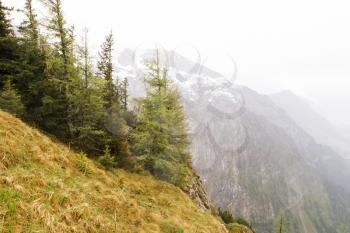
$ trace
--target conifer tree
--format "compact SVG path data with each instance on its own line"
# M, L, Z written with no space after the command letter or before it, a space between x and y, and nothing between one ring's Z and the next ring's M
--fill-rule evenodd
M125 79L121 82L120 83L118 87L119 89L118 93L120 100L121 109L124 111L127 111L128 107L128 90L127 90L129 83L128 85L128 80L127 78L123 78Z
M7 17L7 11L10 10L10 9L4 6L2 2L2 0L0 0L0 37L6 37L13 34L12 25L11 27L10 21Z
M56 39L55 44L56 49L57 47L59 57L61 58L63 72L58 78L62 80L67 82L69 78L69 71L72 65L72 59L73 51L71 50L73 41L69 30L66 26L66 24L63 13L62 4L61 0L41 0L46 5L50 12L50 21L47 27L52 33Z
M48 88L52 90L44 96L43 100L44 128L64 140L69 142L74 136L74 119L76 111L75 101L77 85L79 84L79 73L76 64L76 58L73 50L74 46L74 38L72 28L67 28L63 13L61 0L41 0L49 10L50 18L47 28L52 35L52 41L53 47L47 47L46 66L47 66L46 73L50 81Z
M4 6L1 0L0 1L0 91L8 79L12 83L14 83L16 77L21 70L19 62L19 56L18 41L13 32L13 30L7 15L10 9Z
M88 89L90 81L93 75L92 65L89 48L88 45L88 31L86 28L84 32L83 44L84 45L79 48L80 60L82 61L81 64L81 74L83 78L84 82L84 88L87 89Z
M16 85L22 96L22 101L26 108L26 113L25 118L28 120L33 121L40 125L43 120L42 117L42 108L43 104L42 99L45 95L45 93L49 93L51 91L46 87L49 81L45 75L46 65L46 59L44 47L44 37L40 35L37 17L34 9L32 5L32 0L26 0L25 4L24 13L25 17L19 28L20 35L19 40L21 51L21 69L22 71L18 77L17 83Z
M88 42L87 29L83 39L83 45L78 48L79 59L78 66L81 78L77 85L75 92L75 96L73 105L76 106L76 113L74 119L74 135L73 144L83 149L91 154L100 155L107 144L106 138L109 137L108 133L104 130L103 121L105 114L102 90L104 82L102 82L93 74L93 70L91 58L88 46Z
M101 51L99 53L98 70L98 74L104 81L104 87L102 88L104 104L105 114L105 128L111 135L107 138L109 147L110 147L111 151L117 158L118 165L125 168L133 168L135 164L134 157L130 154L128 146L128 128L122 114L121 105L119 93L119 85L116 85L113 78L114 67L113 62L113 51L114 41L112 32L107 35L105 40L101 47Z
M188 150L189 143L188 138L187 127L182 107L179 101L179 93L172 85L169 80L168 75L167 68L161 66L157 50L155 58L146 63L149 71L145 76L148 91L146 97L138 100L141 110L139 117L139 123L134 131L132 135L133 143L133 151L138 157L144 167L157 177L180 186L188 168L191 168Z
M3 90L0 93L0 109L8 112L11 113L16 116L21 117L23 116L24 112L24 105L22 104L21 97L14 87L11 84L9 79L5 83Z
M99 52L99 56L98 67L99 75L105 80L104 97L105 104L105 108L108 109L112 108L112 106L118 102L117 89L116 85L114 84L113 75L114 70L113 63L113 47L114 43L113 34L112 32L107 35L105 40L101 47L101 51Z
M25 5L24 12L25 18L20 27L20 30L22 35L26 40L31 42L34 46L39 47L39 24L37 20L37 16L34 9L32 4L32 0L27 0L25 1Z

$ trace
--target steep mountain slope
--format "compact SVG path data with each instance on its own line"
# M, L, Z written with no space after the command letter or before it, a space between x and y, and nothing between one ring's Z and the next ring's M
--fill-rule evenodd
M293 93L289 91L281 91L283 92L276 93L269 96L275 104L286 112L288 116L292 119L309 134L316 139L317 142L321 144L331 146L335 148L346 157L350 157L350 142L337 128L315 111L311 105L305 100L297 96Z
M0 232L116 232L120 233L138 232L227 232L223 224L208 212L201 209L184 193L176 187L163 182L157 181L148 175L138 175L119 170L108 172L102 169L94 162L88 159L83 155L70 150L67 146L60 144L8 114L0 111Z
M213 88L211 83L208 87L202 86L199 92L202 97L195 101L190 101L185 97L186 108L190 118L196 126L193 136L192 150L194 165L203 180L209 195L216 205L229 209L236 215L245 217L253 222L257 232L271 232L271 227L281 210L285 211L288 222L289 232L307 233L318 232L350 232L349 197L350 164L330 148L317 144L314 139L305 132L266 96L261 95L247 88L231 89ZM223 101L224 93L241 97ZM240 111L228 112L224 109L234 109L240 104ZM212 102L212 96L222 96Z

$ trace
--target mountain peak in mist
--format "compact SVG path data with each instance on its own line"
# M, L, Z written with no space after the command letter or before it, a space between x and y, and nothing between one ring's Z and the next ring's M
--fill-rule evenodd
M279 107L284 110L287 115L292 119L309 134L315 138L318 143L325 145L331 146L337 149L342 155L347 156L350 154L350 150L349 143L339 132L335 126L320 114L313 108L313 104L308 100L301 97L289 90L285 90L280 92L273 94L269 96L274 103Z

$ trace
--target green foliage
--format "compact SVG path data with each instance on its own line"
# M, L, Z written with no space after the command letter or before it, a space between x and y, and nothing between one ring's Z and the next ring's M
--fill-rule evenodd
M0 205L4 205L4 207L6 207L11 215L15 215L16 214L17 206L17 200L19 199L20 195L20 193L12 189L8 188L0 188Z
M249 227L247 228L252 229L252 225L246 220L242 218L238 218L234 220L234 223L237 223L244 226Z
M136 127L138 123L137 115L132 111L124 111L123 114L123 118L124 118L126 123L128 127L133 128L133 129L136 128Z
M138 156L139 160L144 166L148 170L154 175L160 179L176 184L180 184L183 178L185 169L182 169L190 164L190 158L187 150L189 145L187 127L182 107L179 100L179 94L177 90L172 87L168 77L166 68L161 68L158 53L157 53L154 59L146 63L149 71L145 76L148 91L146 97L138 100L141 110L138 120L138 123L132 134L132 151Z
M128 105L128 93L127 89L129 84L128 85L128 80L129 79L125 78L119 84L117 88L118 88L118 93L120 101L121 107L124 111L127 111Z
M114 167L115 167L116 164L115 159L115 158L111 156L110 150L108 146L107 145L104 151L104 154L101 156L100 156L98 160L101 164L102 165L108 170L109 170Z
M135 166L135 160L129 151L128 140L128 129L127 124L124 118L124 113L128 110L120 108L122 105L120 97L120 91L119 86L114 83L113 74L114 68L112 55L113 51L114 41L112 32L107 35L105 40L101 47L101 51L99 52L98 71L99 77L103 80L103 84L101 87L101 97L103 102L102 106L105 113L103 119L104 124L104 129L107 133L106 142L105 144L110 146L111 152L117 155L118 166L119 165L124 168L132 170ZM127 99L127 92L126 87L122 95Z
M92 173L91 169L88 164L87 161L86 155L82 152L80 152L77 157L75 161L75 164L79 171L87 175L91 174Z
M113 79L113 73L114 69L113 64L113 57L112 57L114 41L112 32L106 36L105 42L102 44L100 53L99 54L98 68L99 74L105 81L105 84L103 92L105 108L108 109L112 108L114 104L118 102L117 86L114 84Z
M164 159L155 159L152 162L151 166L150 164L150 170L152 170L152 173L158 178L162 180L168 181L174 183L174 179L176 176L177 169L176 171L176 169L171 162Z
M21 25L19 29L24 38L28 41L32 43L33 46L39 46L39 24L37 20L37 16L33 8L32 2L34 2L31 0L27 0L25 1L25 5L24 12L25 18Z
M5 83L9 81L14 84L16 80L16 76L21 72L20 53L19 45L18 40L14 35L13 30L7 15L9 8L5 7L0 0L0 90L4 88Z
M21 97L11 84L9 80L7 81L6 81L2 91L0 93L0 109L4 110L13 114L17 116L23 116L24 112L24 106L21 100Z
M237 232L233 230L239 228L240 228L243 226L245 226L250 232L254 232L252 228L252 225L246 220L242 218L234 218L230 211L228 210L223 210L219 208L218 211L220 217L227 226L228 229L234 231L232 232Z
M13 33L11 25L9 19L8 20L7 15L6 13L10 9L4 6L3 5L1 0L0 1L0 37L5 37Z
M49 20L45 24L46 35L41 34L40 27L43 23L38 22L35 10L32 5L32 0L26 0L23 12L25 17L18 30L19 34L15 36L6 14L7 8L0 5L0 83L1 98L0 102L1 108L21 116L26 120L35 124L45 131L56 136L61 140L70 144L74 147L87 153L97 156L101 154L106 146L110 147L111 156L118 160L118 165L130 168L134 166L135 160L131 155L128 148L128 129L126 119L133 128L136 124L136 118L134 114L127 110L127 79L118 86L113 83L113 65L112 61L113 41L113 34L108 35L102 47L101 55L98 67L100 71L99 75L95 75L88 47L87 32L82 45L78 45L75 40L73 28L68 27L65 20L62 7L62 1L41 0L49 13ZM81 164L80 169L84 170L85 165Z
M185 185L185 180L187 173L186 175L187 171L186 164L180 164L177 168L177 170L173 178L173 182L176 186L181 187L184 185Z
M254 231L250 228L246 226L236 223L229 223L231 224L227 224L226 227L229 232L230 233L254 233Z
M4 229L9 230L5 232L15 232L14 227L16 224L18 216L17 212L18 206L18 201L21 197L21 194L17 191L11 188L4 188L0 187L0 209L4 209L5 207L6 212L1 212L3 213L1 221L0 227L0 231L3 231Z
M233 216L230 212L229 210L221 210L220 208L218 209L219 215L225 224L235 223L233 222L235 221Z

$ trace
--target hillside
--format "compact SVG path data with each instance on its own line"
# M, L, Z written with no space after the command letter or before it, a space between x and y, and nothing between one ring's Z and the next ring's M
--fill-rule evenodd
M8 114L0 111L0 232L118 232L122 233L133 232L204 232L227 232L224 226L217 218L202 210L184 193L174 186L156 180L150 176L134 174L121 170L107 172L100 168L94 161L74 152L64 145L60 144Z

